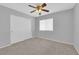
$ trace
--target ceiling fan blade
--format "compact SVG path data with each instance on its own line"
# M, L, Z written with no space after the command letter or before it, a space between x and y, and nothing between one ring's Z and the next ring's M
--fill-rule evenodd
M42 10L42 11L49 12L49 10L43 9Z
M32 13L36 11L37 10L34 10L29 13Z
M35 8L37 8L31 5L28 5L30 7Z
M48 5L45 3L44 2L41 6L42 6L43 9L44 7Z

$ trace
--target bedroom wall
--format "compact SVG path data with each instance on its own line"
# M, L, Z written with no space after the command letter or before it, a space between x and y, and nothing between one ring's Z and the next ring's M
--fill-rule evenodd
M10 27L10 23L11 15L18 16L16 17L21 17L27 19L33 20L34 18L28 15L21 12L19 12L15 10L5 7L0 5L0 48L4 47L10 44L11 42L10 36L11 38L10 34L11 36L10 32L11 34ZM31 30L32 34L31 35L33 34L32 29ZM32 25L32 24L31 23L31 25Z
M10 24L9 11L4 8L1 6L0 7L0 47L6 45L10 43L10 30L9 27L10 29Z
M72 22L73 18L73 9L69 9L71 10L67 10L59 12L54 13L47 15L39 17L38 16L35 20L35 36L37 37L46 38L50 40L56 41L64 43L71 44L73 43L73 29L72 31L73 27L73 20ZM53 23L54 21L53 28L54 26L54 31L39 31L39 21L44 19L48 19L46 18L53 18Z
M79 4L76 4L74 8L74 38L73 36L74 40L74 46L78 52L79 54Z

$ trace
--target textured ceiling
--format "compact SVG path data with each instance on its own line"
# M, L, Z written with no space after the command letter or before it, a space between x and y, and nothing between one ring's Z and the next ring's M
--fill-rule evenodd
M33 13L30 13L30 11L35 10L27 5L34 5L35 6L39 3L1 3L0 5L6 6L6 7L17 10L18 11L22 12L34 17L39 17L38 13L37 12ZM47 13L46 12L42 12L42 15L40 16L52 13L61 11L73 8L75 4L76 3L47 3L47 6L45 8L51 11Z

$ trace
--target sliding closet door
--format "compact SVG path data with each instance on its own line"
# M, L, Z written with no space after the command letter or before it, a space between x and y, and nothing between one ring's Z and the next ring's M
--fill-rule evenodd
M14 43L25 40L26 39L28 39L32 37L31 26L31 20L21 17L15 16L12 15L11 18L10 23L11 27L10 25L11 30L10 28L11 32L11 43Z

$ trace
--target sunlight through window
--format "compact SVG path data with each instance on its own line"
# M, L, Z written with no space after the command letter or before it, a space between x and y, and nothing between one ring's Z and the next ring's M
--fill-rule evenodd
M40 25L39 28L40 26L39 30L42 31L53 31L53 18L50 19L40 20L39 25Z

